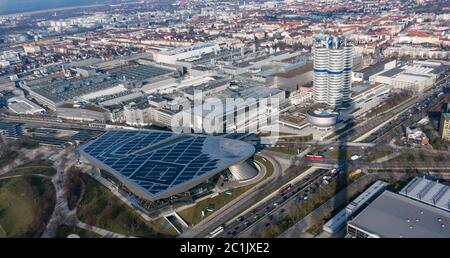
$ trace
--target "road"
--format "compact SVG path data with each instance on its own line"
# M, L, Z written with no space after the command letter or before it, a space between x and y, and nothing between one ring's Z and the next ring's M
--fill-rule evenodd
M243 237L254 237L255 233L265 228L268 223L270 223L280 217L284 216L285 211L289 209L290 206L297 205L304 201L305 196L308 196L309 192L313 193L317 191L324 175L328 173L328 170L319 170L317 173L314 169L315 173L311 173L292 185L286 193L282 194L277 192L270 198L266 200L250 211L242 215L238 219L227 224L225 230L221 236L226 237L234 236Z
M75 215L75 212L70 210L68 205L67 198L66 190L64 186L64 181L66 174L70 167L76 164L78 160L77 152L72 148L74 147L69 147L58 153L50 158L53 162L53 165L56 170L56 173L53 177L51 181L53 183L56 193L56 203L55 208L49 221L42 235L43 238L49 238L54 237L57 229L68 217Z
M192 228L180 235L181 238L204 237L218 227L231 219L241 211L253 204L255 200L261 199L272 191L281 186L280 183L283 183L282 176L283 169L281 164L268 152L261 152L260 156L265 158L272 163L274 170L271 176L258 184L244 194L221 208Z
M295 238L300 237L311 227L320 222L323 216L324 212L334 210L340 207L343 207L347 204L354 198L357 193L361 192L374 180L375 176L370 174L362 177L348 186L344 189L340 191L326 202L309 214L295 224L277 237L284 238Z

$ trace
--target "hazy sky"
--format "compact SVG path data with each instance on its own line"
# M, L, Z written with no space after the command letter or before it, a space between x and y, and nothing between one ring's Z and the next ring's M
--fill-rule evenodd
M11 13L28 11L55 8L71 6L82 5L95 4L103 2L107 2L109 0L0 0L0 13Z

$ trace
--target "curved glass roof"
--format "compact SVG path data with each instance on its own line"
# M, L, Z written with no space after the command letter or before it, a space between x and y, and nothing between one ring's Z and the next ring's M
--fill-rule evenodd
M150 130L113 130L105 133L96 139L80 147L80 152L89 158L95 160L100 167L114 174L126 185L137 189L149 199L157 199L161 194L171 192L175 194L177 190L182 191L191 188L181 189L183 185L197 179L206 179L234 164L246 159L253 155L254 147L244 142L218 137L201 135L177 134L173 132Z

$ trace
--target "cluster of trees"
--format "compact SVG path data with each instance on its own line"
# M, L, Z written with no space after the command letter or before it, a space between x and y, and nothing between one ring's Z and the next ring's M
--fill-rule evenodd
M7 151L7 147L6 143L5 143L2 135L0 133L0 158L3 157L3 156L6 152Z
M81 197L83 188L83 182L80 176L81 171L77 168L75 167L71 167L67 173L64 185L66 192L68 204L69 209L72 210L76 207L78 202Z

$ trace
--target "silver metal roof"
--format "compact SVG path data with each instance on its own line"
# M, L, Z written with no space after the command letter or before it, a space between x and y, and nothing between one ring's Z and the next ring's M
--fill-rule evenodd
M388 191L385 191L365 209L352 220L349 224L370 233L387 238L446 238L450 237L450 213L429 205L412 199L405 196Z
M435 181L422 177L416 177L408 183L399 193L401 194L420 201L431 205L444 210L450 211L450 187L437 181Z

